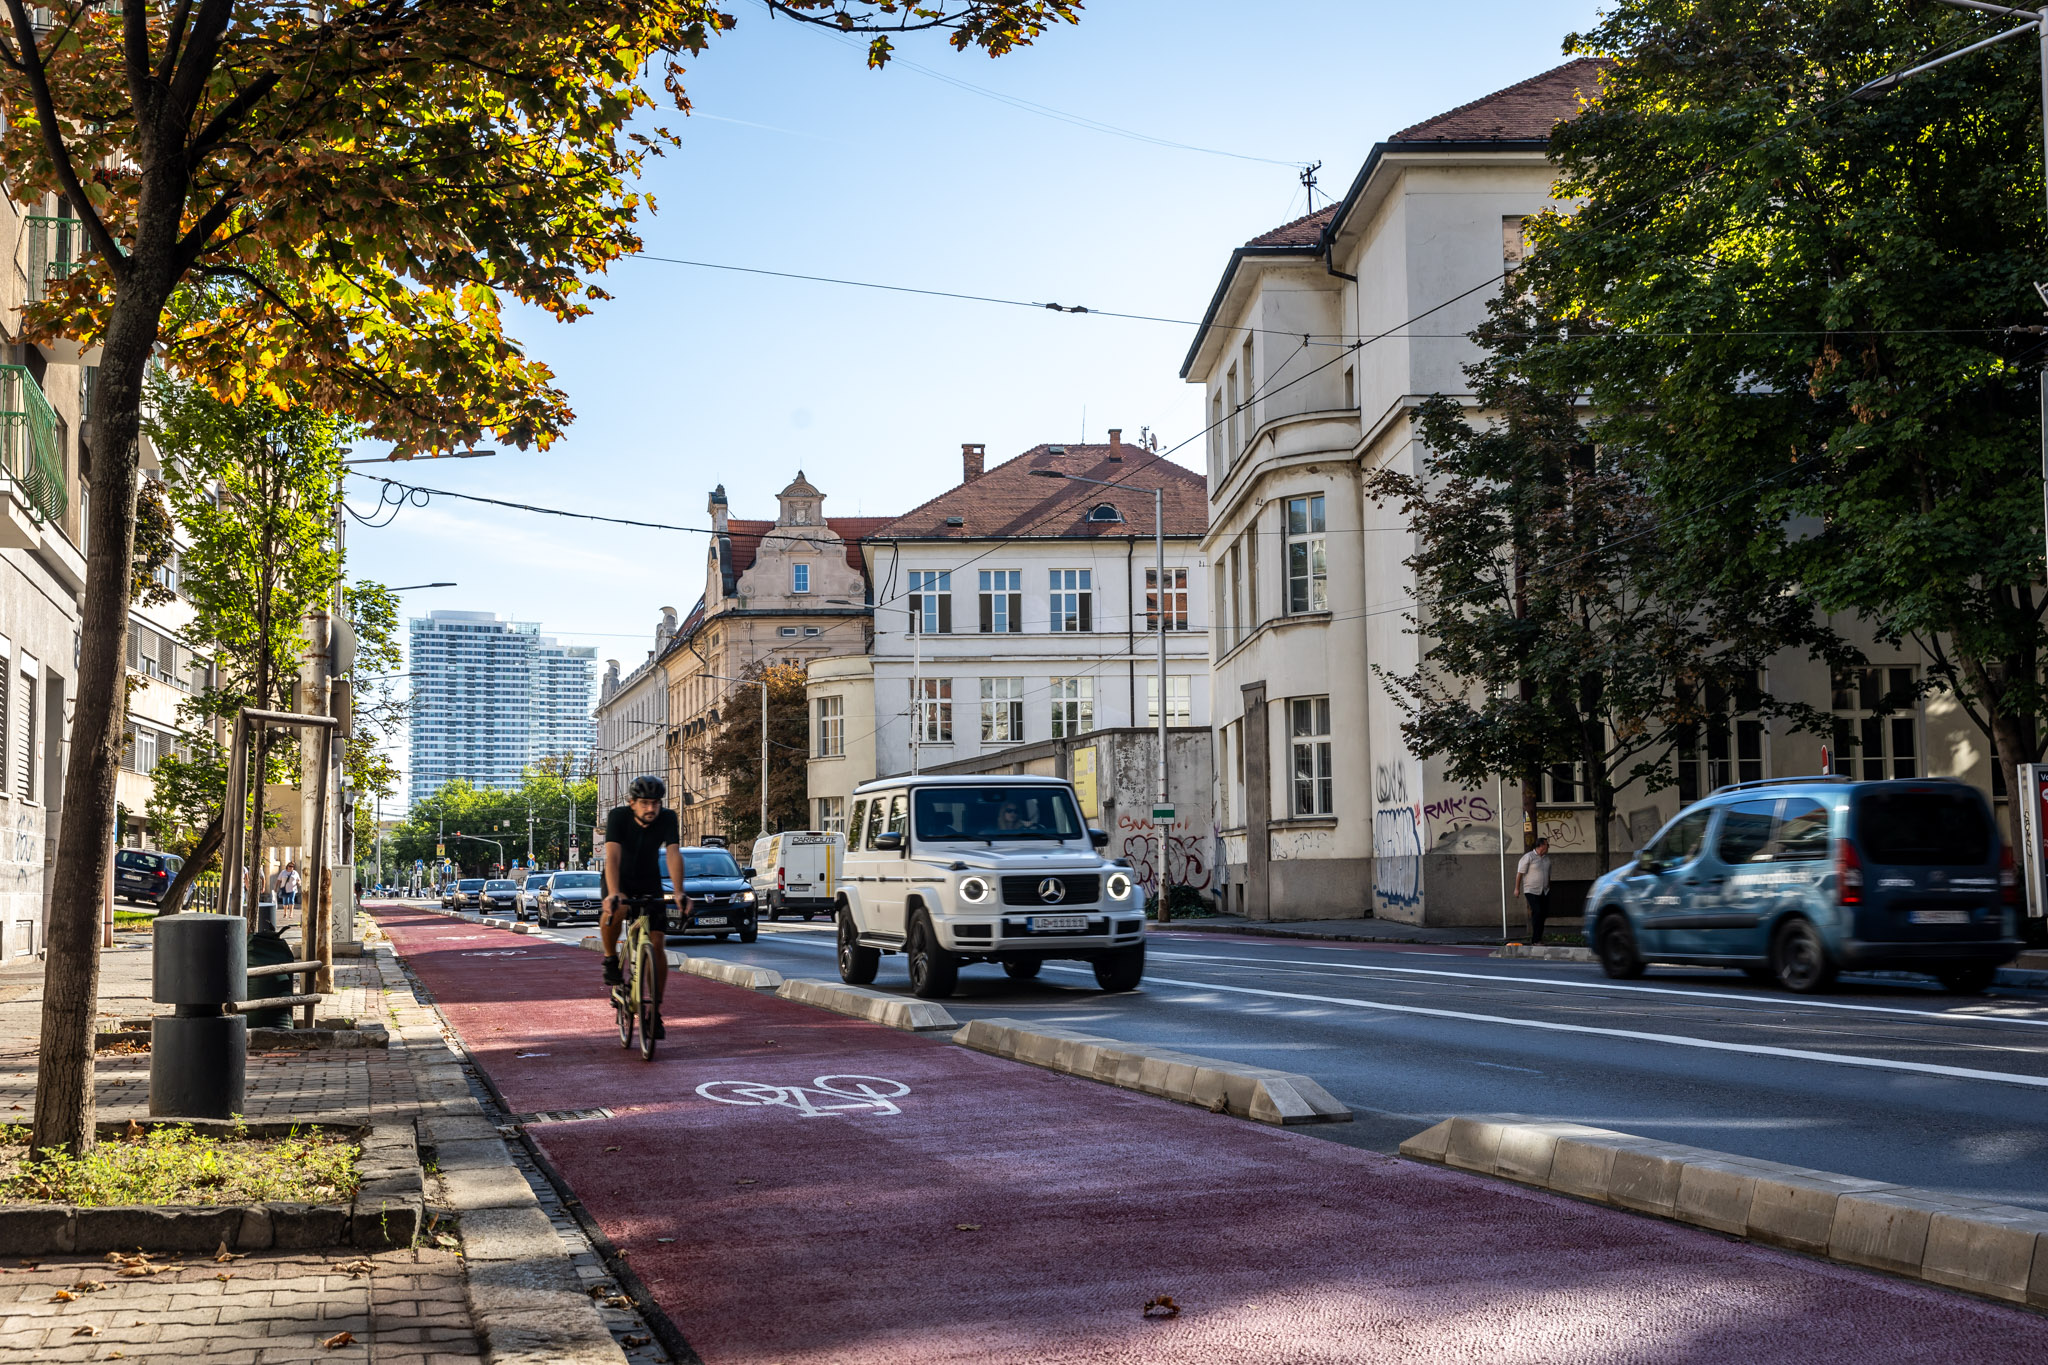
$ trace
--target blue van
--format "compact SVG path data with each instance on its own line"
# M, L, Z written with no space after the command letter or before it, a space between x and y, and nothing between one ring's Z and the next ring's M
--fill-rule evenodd
M1610 978L1638 978L1650 962L1733 967L1801 994L1826 990L1842 969L1924 971L1957 993L1980 993L2021 950L2015 863L1983 794L1958 780L1924 779L1858 782L1807 776L1727 786L1680 812L1630 863L1596 880L1587 899L1585 934Z

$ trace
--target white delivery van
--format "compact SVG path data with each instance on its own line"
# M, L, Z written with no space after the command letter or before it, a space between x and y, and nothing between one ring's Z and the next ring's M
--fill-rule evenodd
M807 920L814 914L830 915L834 908L846 836L822 831L786 831L757 838L752 852L753 886L764 917L779 920L787 910Z

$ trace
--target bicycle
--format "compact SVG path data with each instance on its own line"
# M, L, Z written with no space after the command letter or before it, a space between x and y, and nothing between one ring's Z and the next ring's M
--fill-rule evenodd
M640 1041L640 1054L645 1062L653 1059L658 1039L665 1031L660 1016L662 976L656 971L655 950L648 927L649 913L641 913L630 918L620 942L620 960L624 983L612 989L611 996L615 1011L621 1048L632 1048L637 1025ZM668 898L661 896L619 897L626 906L667 914Z

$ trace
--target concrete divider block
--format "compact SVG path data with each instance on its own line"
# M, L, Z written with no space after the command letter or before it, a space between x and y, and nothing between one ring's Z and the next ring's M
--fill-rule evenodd
M2048 1309L2048 1232L2037 1237L2032 1271L2030 1275L2026 1301L2031 1307Z
M1680 1173L1673 1214L1678 1220L1739 1236L1747 1234L1755 1190L1762 1171L1755 1165L1737 1157L1685 1161Z
M781 973L763 967L708 958L683 956L676 959L677 964L685 973L755 990L778 990L784 979Z
M1452 1121L1449 1140L1443 1159L1445 1164L1461 1169L1494 1175L1503 1129L1502 1124L1481 1118L1459 1117Z
M1929 1192L1893 1187L1884 1190L1843 1194L1836 1202L1830 1238L1824 1250L1833 1258L1909 1276L1917 1276L1925 1257L1929 1227L1935 1212L1953 1212L1957 1206Z
M1547 1183L1548 1188L1563 1193L1600 1202L1609 1202L1609 1192L1616 1153L1623 1147L1643 1140L1618 1133L1604 1133L1599 1135L1583 1135L1560 1139L1555 1146L1551 1171Z
M1657 1141L1640 1141L1617 1147L1609 1179L1608 1201L1624 1207L1667 1217L1675 1217L1680 1179L1689 1156L1706 1155L1700 1150Z
M906 1031L954 1031L961 1027L943 1007L932 1001L906 999L871 989L818 980L796 979L783 981L776 991L777 997L834 1011Z
M1746 1234L1753 1240L1813 1254L1831 1255L1830 1246L1840 1226L1840 1202L1845 1195L1863 1195L1896 1188L1886 1182L1843 1176L1773 1163L1759 1163L1763 1168L1753 1190Z
M1440 1163L1444 1161L1455 1119L1447 1119L1436 1124L1401 1143L1398 1150L1400 1155L1408 1158Z
M2048 1213L2008 1206L1986 1205L1960 1210L1934 1212L1930 1219L1920 1277L1932 1282L2015 1302L2026 1303L2037 1248L2043 1233L2048 1233Z

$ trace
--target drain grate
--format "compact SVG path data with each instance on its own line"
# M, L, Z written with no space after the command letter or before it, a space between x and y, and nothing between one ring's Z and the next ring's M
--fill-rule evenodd
M607 1119L614 1117L614 1112L606 1108L587 1108L582 1109L547 1111L515 1115L509 1120L512 1124L528 1126L542 1124Z

